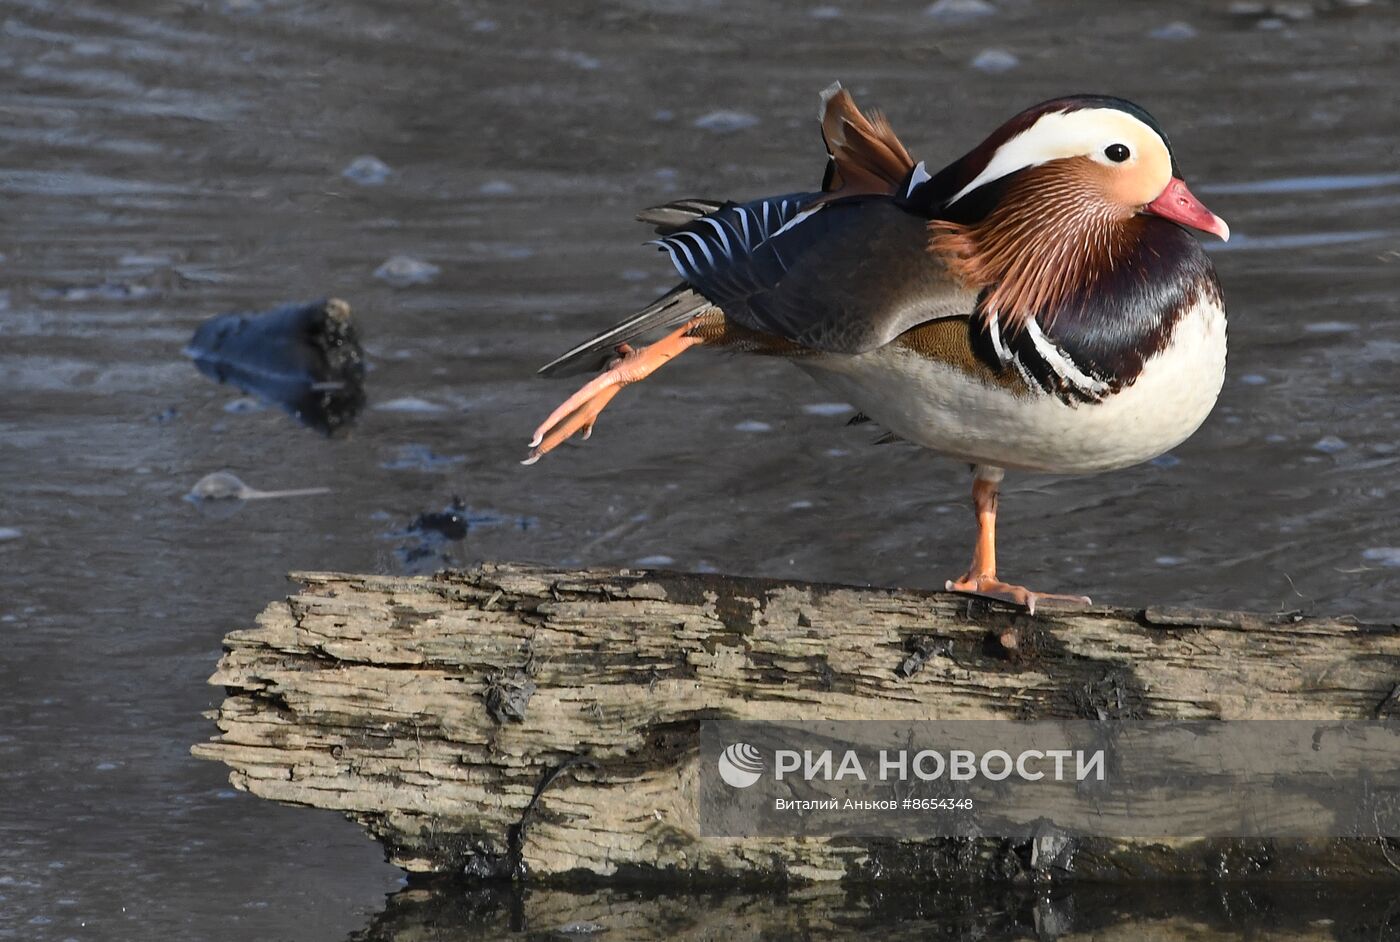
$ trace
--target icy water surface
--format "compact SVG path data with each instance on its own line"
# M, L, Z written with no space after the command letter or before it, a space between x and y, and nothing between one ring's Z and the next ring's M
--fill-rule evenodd
M836 78L887 112L915 154L933 164L956 156L1012 112L1049 96L1094 89L1139 100L1169 129L1188 180L1239 236L1214 251L1231 311L1231 373L1215 416L1179 451L1146 467L1090 479L1012 478L1002 504L1005 571L1030 583L1122 602L1313 610L1391 621L1400 577L1395 475L1400 457L1400 187L1395 84L1400 12L1389 2L1340 11L1289 2L1280 13L1229 13L1225 4L994 1L965 16L930 15L924 3L724 3L713 0L621 0L607 4L248 0L3 0L0 12L0 938L378 938L396 916L375 917L400 879L357 829L333 816L277 807L229 791L221 768L188 757L220 692L205 685L225 631L245 625L298 567L413 572L486 558L703 568L872 584L938 585L963 567L971 538L965 470L843 424L848 412L788 365L692 355L612 405L591 441L520 468L529 432L569 388L531 378L535 367L670 285L667 267L630 216L639 207L681 196L747 197L813 186L824 163L814 118L817 91ZM367 405L347 435L327 438L196 370L181 351L205 317L333 295L347 299L368 352ZM182 500L202 477L223 470L258 492L329 488L329 494L243 502ZM682 907L729 926L728 904L698 900ZM899 923L892 908L862 915L861 932Z

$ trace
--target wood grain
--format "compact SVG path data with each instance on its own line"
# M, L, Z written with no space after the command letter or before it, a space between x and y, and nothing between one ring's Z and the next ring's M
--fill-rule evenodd
M766 880L794 883L906 876L1022 879L1049 875L1033 846L988 840L723 839L700 836L697 824L695 731L702 720L1093 718L1368 719L1397 708L1392 692L1400 678L1400 630L1346 620L1167 609L1042 612L1035 618L949 594L650 571L582 570L497 564L425 578L300 572L301 592L268 605L253 628L231 632L213 682L228 693L212 716L221 732L193 753L229 765L232 785L271 800L344 812L384 843L390 861L412 872L563 881L581 877L643 877L685 881ZM1397 878L1400 851L1381 841L1128 841L1097 839L1079 842L1053 869L1101 879L1201 876Z

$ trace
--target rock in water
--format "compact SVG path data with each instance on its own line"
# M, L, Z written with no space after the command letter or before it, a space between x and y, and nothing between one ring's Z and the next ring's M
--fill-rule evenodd
M302 304L292 304L263 313L227 313L210 318L200 325L186 350L202 373L221 383L229 383L284 409L302 424L328 435L350 424L364 406L365 357L346 302L337 298Z

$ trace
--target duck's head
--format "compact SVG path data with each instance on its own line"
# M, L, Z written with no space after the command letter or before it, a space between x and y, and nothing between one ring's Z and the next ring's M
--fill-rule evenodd
M1229 238L1229 227L1190 193L1177 167L1166 135L1146 111L1120 98L1081 95L1044 102L1011 119L973 150L926 182L925 205L931 218L929 247L965 286L983 291L978 307L987 323L998 322L1014 333L1035 316L1046 327L1076 298L1083 298L1134 258L1157 252L1181 232L1162 220Z
M1177 166L1166 133L1145 110L1126 100L1107 96L1079 95L1044 101L1009 120L970 153L947 169L953 173L945 180L946 206L956 216L963 203L975 203L981 190L1014 188L1020 198L1070 199L1100 217L1125 219L1140 213L1154 215L1228 240L1229 226L1191 194Z

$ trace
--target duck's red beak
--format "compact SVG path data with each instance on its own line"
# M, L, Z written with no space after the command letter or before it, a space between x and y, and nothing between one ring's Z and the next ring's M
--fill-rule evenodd
M1230 232L1226 222L1206 208L1189 190L1184 181L1174 177L1161 194L1154 200L1145 206L1144 210L1189 227L1217 235L1224 241L1228 241Z

